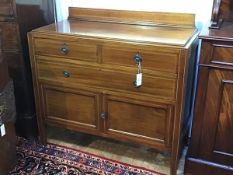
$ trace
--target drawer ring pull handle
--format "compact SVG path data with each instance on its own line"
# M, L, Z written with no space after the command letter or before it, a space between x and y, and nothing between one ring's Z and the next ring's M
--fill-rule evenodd
M134 56L135 63L138 65L142 62L142 58L140 54L139 53L135 53L137 54Z
M69 78L70 76L70 72L66 70L65 71L64 69L63 74L65 78Z
M65 47L61 47L63 48L60 48L60 53L64 55L67 55L69 52L69 48Z

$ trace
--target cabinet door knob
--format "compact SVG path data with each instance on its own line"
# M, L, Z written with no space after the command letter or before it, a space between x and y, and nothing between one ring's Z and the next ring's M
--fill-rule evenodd
M100 116L102 119L106 119L107 114L104 112L103 111L100 115Z
M69 48L65 46L60 48L60 53L64 55L67 55L69 52Z
M64 77L66 78L70 77L70 72L66 70L64 70L63 73Z

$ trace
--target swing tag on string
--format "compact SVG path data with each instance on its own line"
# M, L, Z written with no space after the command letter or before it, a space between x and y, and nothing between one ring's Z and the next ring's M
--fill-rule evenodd
M142 85L142 75L141 66L141 62L138 62L138 65L136 77L136 86L139 87Z

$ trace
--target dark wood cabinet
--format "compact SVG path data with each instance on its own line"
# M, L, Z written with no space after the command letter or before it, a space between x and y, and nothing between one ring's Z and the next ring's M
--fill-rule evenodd
M5 135L0 135L0 158L1 156L0 163L0 174L6 174L15 166L16 162L16 139L14 123L13 119L15 118L10 114L14 115L14 111L10 111L10 109L14 109L14 106L9 106L14 104L13 98L11 99L7 99L5 98L6 96L11 97L13 88L12 89L12 84L9 77L8 72L7 60L3 58L2 52L1 49L1 29L0 32L0 127L4 127L5 133Z
M6 134L5 136L1 137L0 138L0 147L1 147L0 151L0 155L2 158L0 160L0 174L4 175L5 174L6 174L14 168L17 162L16 151L16 139L14 122L7 122L5 123L4 123Z
M22 136L28 137L32 137L37 135L36 124L36 120L35 109L32 85L30 64L28 52L27 38L26 33L34 28L54 22L54 18L53 9L54 9L52 0L47 1L41 0L37 1L31 0L26 1L22 0L0 0L0 28L2 31L2 50L4 58L6 58L8 63L10 77L13 79L14 85L15 99L17 114L16 129L18 134Z
M233 142L231 138L233 138L233 106L232 108L233 100L233 55L231 54L233 50L233 42L220 42L216 40L205 40L203 37L202 41L201 60L199 66L199 73L197 93L194 116L191 143L186 165L186 174L203 175L207 173L229 175L233 173ZM210 47L211 51L209 52ZM212 45L212 47L208 46Z
M205 28L200 35L201 43L201 48L197 91L195 105L191 142L186 161L185 170L185 174L190 175L204 175L208 174L217 175L233 175L233 96L233 21L227 20L226 21L226 14L225 17L218 29L209 28ZM233 9L232 3L226 1L222 1L223 5L227 4L231 5L227 9ZM220 18L225 15L220 14Z
M197 31L194 25L194 16L187 14L176 14L141 12L78 8L70 8L70 19L63 21L34 30L28 34L35 94L41 143L46 143L46 125L54 125L64 128L129 142L146 145L168 153L170 157L171 167L171 174L175 175L177 167L183 137L189 116L191 96L191 88L187 89L188 85L187 79L192 79L193 74L192 70L194 66L197 43ZM142 86L135 84L137 73L142 72ZM167 25L159 25L162 19Z

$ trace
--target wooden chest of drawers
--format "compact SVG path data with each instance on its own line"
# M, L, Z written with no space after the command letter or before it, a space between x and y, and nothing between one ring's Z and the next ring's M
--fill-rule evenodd
M40 135L40 140L46 144L46 125L54 125L74 130L131 142L147 145L154 148L171 153L171 174L175 174L178 160L182 137L185 130L183 123L187 123L190 110L191 88L187 81L188 77L192 85L192 76L195 59L196 40L197 32L194 26L194 19L193 15L123 11L70 8L70 19L34 30L28 34L29 41L36 102ZM135 86L136 74L142 72L142 86ZM167 27L156 23L167 23ZM181 24L176 24L179 18ZM172 15L174 19L170 20Z

